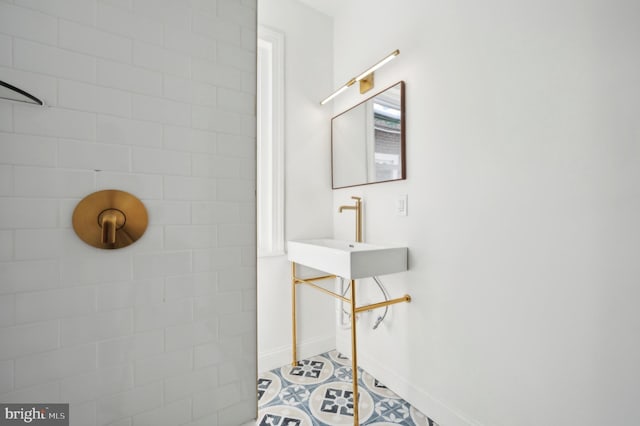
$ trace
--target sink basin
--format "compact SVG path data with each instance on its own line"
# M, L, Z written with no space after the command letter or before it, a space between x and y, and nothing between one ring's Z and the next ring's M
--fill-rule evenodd
M357 279L405 271L407 270L407 247L386 246L329 239L315 239L313 240L288 241L288 259L299 264L348 279Z

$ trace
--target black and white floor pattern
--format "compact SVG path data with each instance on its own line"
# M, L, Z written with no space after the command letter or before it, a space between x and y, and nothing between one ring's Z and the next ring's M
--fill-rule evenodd
M353 425L353 402L351 361L334 350L302 361L295 367L289 365L258 375L258 399L259 411L257 426L324 426ZM414 408L363 370L359 368L359 416L361 425L382 426L398 425L413 426L438 426L435 422Z

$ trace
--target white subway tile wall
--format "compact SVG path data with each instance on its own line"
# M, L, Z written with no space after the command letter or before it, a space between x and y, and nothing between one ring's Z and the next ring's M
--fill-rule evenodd
M163 76L161 72L157 71L160 67L155 67L155 71L152 71L124 63L120 63L106 60L98 60L97 65L97 83L106 86L143 94L156 95L160 96L162 93L162 84ZM145 44L144 48L155 48L154 46ZM137 50L135 55L139 55Z
M11 294L7 295L0 295L0 327L9 326L15 324L15 296ZM0 239L2 236L0 234Z
M134 65L145 69L163 72L165 80L168 76L175 75L191 79L191 58L187 55L174 51L166 49L163 47L148 43L136 42L134 45Z
M46 1L40 0L16 0L13 2L17 5L36 10L55 16L68 19L74 21L91 24L95 21L96 2L83 0L50 0Z
M13 111L11 105L0 104L0 132L9 132L13 130Z
M0 28L2 28L4 33L23 38L51 44L55 44L58 29L56 17L44 14L30 9L14 6L4 3L0 3Z
M0 100L0 402L70 402L72 426L206 425L240 425L255 417L255 260L255 182L255 110L256 0L0 0L0 79L29 90L46 101L46 109ZM78 240L71 226L71 215L78 201L95 190L122 189L140 197L148 209L150 227L139 243L115 252L95 249Z
M13 65L15 69L35 72L51 76L78 80L80 81L91 82L95 81L96 58L91 56L80 54L52 46L29 41L18 38L13 38Z
M117 117L98 115L97 120L97 141L104 143L151 147L162 147L162 140L163 130L161 124L132 120L122 119Z
M57 82L56 78L48 76L5 67L0 67L0 73L6 81L11 81L15 86L22 87L29 87L33 93L37 93L41 99L47 99L48 105L56 105L57 99ZM0 36L0 40L3 40L3 36ZM7 38L11 43L11 38Z
M2 133L0 137L0 159L4 164L46 166L56 167L57 162L57 139L38 136L7 133ZM0 112L2 111L0 106Z
M142 41L161 45L163 41L163 26L160 22L137 15L132 14L117 5L112 6L107 2L101 2L98 6L97 25L101 29L119 34L133 39L134 45L139 41Z
M6 66L10 66L12 62L12 42L11 38L0 34L0 65Z
M9 360L10 361L0 361L0 392L7 392L11 391L13 384L13 376L14 374L13 361Z
M102 396L112 394L129 389L134 388L133 371L133 367L130 363L112 367L100 368L84 375L78 375L65 379L61 383L61 391L63 399L72 403L91 401L96 399Z
M35 386L2 394L2 401L5 403L22 403L25 401L46 401L59 403L63 402L60 395L60 382L52 382L47 384Z

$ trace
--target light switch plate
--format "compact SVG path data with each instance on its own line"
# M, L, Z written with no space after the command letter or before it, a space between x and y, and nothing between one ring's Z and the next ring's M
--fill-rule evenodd
M407 194L403 194L398 197L396 201L396 214L399 216L407 216L408 214L408 196Z

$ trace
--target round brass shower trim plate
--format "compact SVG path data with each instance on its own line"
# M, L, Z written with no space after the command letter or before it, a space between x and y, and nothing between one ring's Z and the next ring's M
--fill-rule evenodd
M130 193L118 190L102 190L91 194L80 201L74 210L72 219L73 227L78 237L86 243L94 247L104 249L116 249L125 247L140 239L146 230L148 223L148 215L144 204L136 197Z

